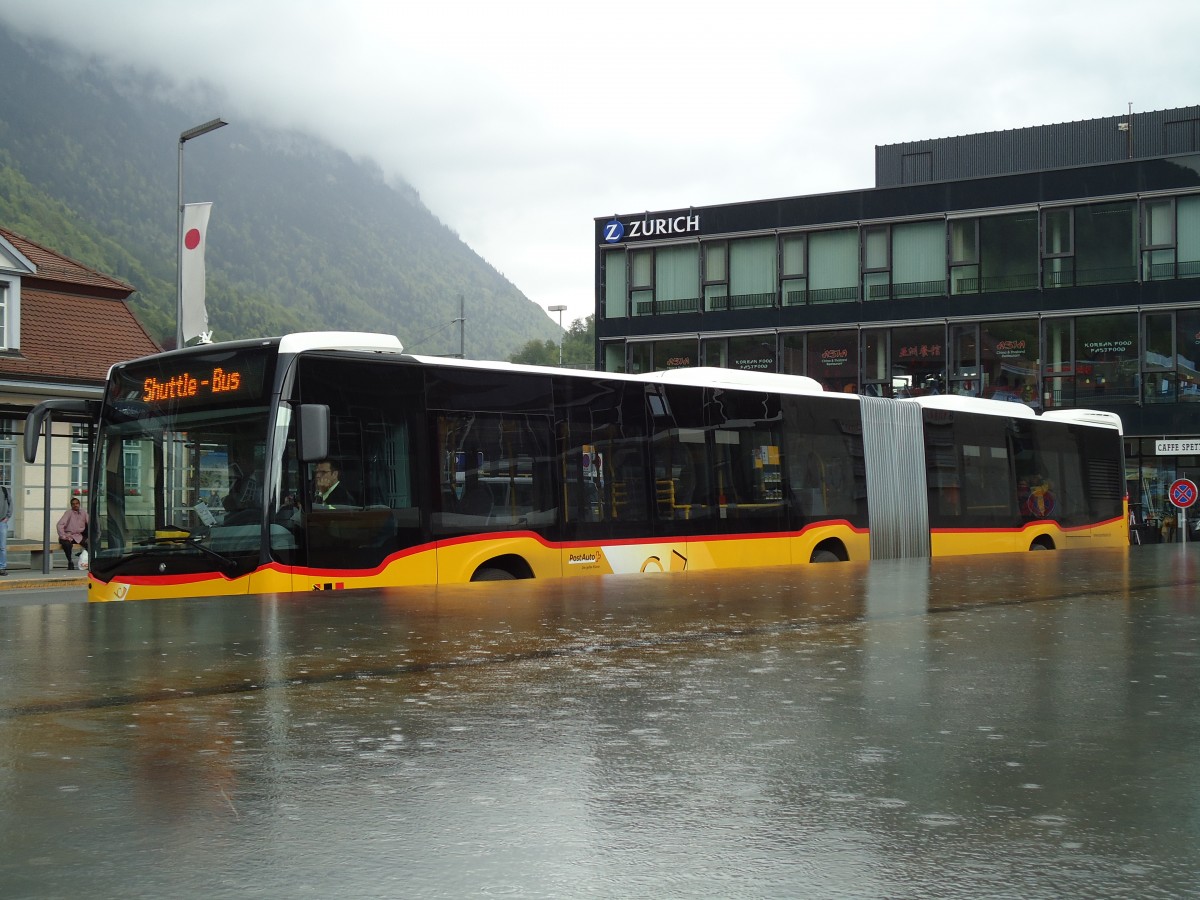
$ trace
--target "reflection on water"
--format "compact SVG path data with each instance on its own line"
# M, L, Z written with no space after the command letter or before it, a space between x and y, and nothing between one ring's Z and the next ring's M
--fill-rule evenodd
M1197 555L1164 545L1125 553L1066 553L741 572L321 595L0 609L0 892L6 897L165 895L182 896L777 896L940 897L1181 896L1200 883L1198 839Z

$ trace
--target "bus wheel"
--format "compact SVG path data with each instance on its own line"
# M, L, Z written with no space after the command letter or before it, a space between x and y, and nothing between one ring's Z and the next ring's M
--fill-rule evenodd
M516 576L512 573L504 569L484 567L477 570L472 576L471 581L475 582L488 581L515 580Z
M1053 544L1046 540L1039 539L1033 542L1030 547L1030 551L1040 551L1053 550L1054 548Z
M817 549L813 551L810 562L815 563L829 563L842 561L838 555L832 551L827 549Z

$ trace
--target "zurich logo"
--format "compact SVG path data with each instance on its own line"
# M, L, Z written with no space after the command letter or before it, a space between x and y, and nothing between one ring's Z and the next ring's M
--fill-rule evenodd
M616 219L614 219L604 224L604 242L613 243L621 241L624 236L625 230L621 222Z

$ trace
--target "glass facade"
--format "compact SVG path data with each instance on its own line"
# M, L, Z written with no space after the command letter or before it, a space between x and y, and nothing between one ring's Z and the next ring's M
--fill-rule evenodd
M637 372L702 365L806 375L833 391L897 397L950 393L1021 403L1040 411L1079 406L1120 414L1137 460L1130 491L1159 493L1163 478L1188 464L1148 457L1142 442L1154 436L1200 438L1200 421L1191 405L1200 401L1200 188L1200 156L1192 155L1103 168L1050 170L1011 179L987 178L744 204L688 212L706 230L600 249L599 359L606 370Z

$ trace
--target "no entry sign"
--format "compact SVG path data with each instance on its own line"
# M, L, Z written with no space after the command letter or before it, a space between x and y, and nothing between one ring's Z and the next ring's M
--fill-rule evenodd
M1181 478L1174 481L1169 487L1169 497L1172 504L1181 509L1188 509L1197 501L1197 485L1189 479Z

